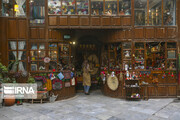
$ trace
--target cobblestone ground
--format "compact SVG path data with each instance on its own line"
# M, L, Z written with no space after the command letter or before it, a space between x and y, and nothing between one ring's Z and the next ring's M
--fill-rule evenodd
M65 100L59 101L53 102L55 103L34 104L24 103L23 105L19 106L4 107L0 108L0 120L180 120L180 101L177 100L172 98L168 99L150 99L147 101L142 100L140 101L128 101L123 99L119 99L107 97L102 95L100 91L95 91L89 95L85 95L82 93L78 93L75 97Z

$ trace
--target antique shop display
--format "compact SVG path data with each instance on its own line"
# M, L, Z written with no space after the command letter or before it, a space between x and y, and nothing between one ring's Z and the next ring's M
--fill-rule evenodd
M29 9L30 13L30 23L31 25L44 24L45 22L45 1L43 0L30 0L29 4L30 10Z
M48 0L48 14L62 14L61 9L61 0Z
M89 0L76 0L77 8L77 14L80 15L86 15L90 13L88 13L89 11Z
M89 60L90 68L94 70L91 74L92 85L91 89L101 89L104 95L121 98L126 98L127 96L131 98L146 98L169 97L174 97L178 96L179 86L178 76L179 72L179 36L178 36L180 21L178 16L180 12L179 1L175 0L86 0L1 0L0 5L1 20L0 33L0 57L0 61L8 67L11 74L15 73L14 77L16 77L18 82L23 83L33 83L35 78L38 76L45 78L47 82L43 82L43 80L37 80L39 88L43 90L51 96L54 94L54 99L57 94L57 100L63 99L71 97L75 94L75 90L83 90L82 82L83 80L82 73L82 64L84 60ZM29 81L28 77L28 73L32 73ZM42 98L43 91L39 94ZM127 89L133 89L132 91ZM9 79L4 80L9 81Z
M75 14L75 0L62 0L62 14L66 14L71 15Z

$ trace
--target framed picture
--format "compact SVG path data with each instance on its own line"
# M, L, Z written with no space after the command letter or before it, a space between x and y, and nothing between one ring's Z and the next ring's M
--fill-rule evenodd
M31 71L37 71L37 64L31 64Z

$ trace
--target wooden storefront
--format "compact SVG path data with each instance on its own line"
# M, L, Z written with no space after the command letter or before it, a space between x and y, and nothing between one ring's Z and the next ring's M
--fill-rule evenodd
M24 4L22 5L14 0L1 0L0 35L0 62L7 65L16 59L13 55L20 57L19 59L22 63L21 70L26 70L34 75L47 74L51 72L59 73L58 64L64 62L62 65L73 64L73 58L76 54L74 51L80 48L78 44L75 48L72 42L80 43L81 38L91 36L95 37L100 41L101 47L97 56L99 55L99 70L98 74L106 68L105 72L118 71L125 71L124 64L128 65L128 71L132 74L134 71L140 78L140 82L144 81L150 83L146 86L141 86L140 93L142 97L146 88L149 97L175 97L179 95L179 73L178 69L179 64L180 32L180 0L157 0L156 2L152 0L143 0L141 4L138 0L57 0L21 0ZM124 73L123 80L119 80L119 86L117 90L113 91L109 89L106 83L102 85L102 92L108 96L124 98L125 96L125 87L124 83L126 79L126 73ZM163 62L164 66L152 68L155 65L149 65L147 59L151 57L147 55L147 53L150 47L160 47L160 53L154 53L154 56L162 56L162 58L158 59L160 63ZM75 88L73 85L72 88L63 89L59 94L63 95L64 94L71 97L75 94ZM51 57L51 62L46 64L42 61L44 57ZM158 78L158 84L152 84L153 74ZM108 61L104 66L102 62L104 54ZM142 59L140 59L135 55L141 53L143 54ZM129 52L129 58L124 57L125 52ZM26 79L22 78L19 82L26 82ZM168 16L172 15L171 21L168 21ZM63 51L62 47L65 47L67 51ZM172 62L174 67L169 67ZM172 51L174 55L169 55ZM117 71L116 66L120 66L119 67ZM167 10L170 5L169 12ZM126 45L131 46L126 48ZM141 66L137 62L140 62ZM12 47L14 45L17 47Z

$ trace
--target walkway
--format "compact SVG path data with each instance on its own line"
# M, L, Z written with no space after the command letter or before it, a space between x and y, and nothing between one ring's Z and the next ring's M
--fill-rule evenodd
M34 104L24 103L23 105L19 106L6 107L0 108L0 120L180 120L180 101L172 99L150 99L147 101L142 100L140 101L128 101L121 99L117 99L104 96L99 92L101 91L97 91L92 93L90 94L92 95L85 95L82 93L78 93L74 98L66 99L68 100L57 101L54 103Z

